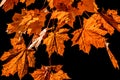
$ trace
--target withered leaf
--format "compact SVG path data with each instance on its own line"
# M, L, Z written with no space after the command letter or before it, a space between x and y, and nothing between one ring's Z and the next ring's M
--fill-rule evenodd
M61 80L68 79L66 80L70 79L67 74L68 73L64 73L63 70L60 69L62 68L61 65L56 65L58 66L42 66L41 69L38 69L31 74L34 79L35 80ZM57 68L59 67L59 70L57 71L54 70ZM54 72L53 73L53 71L54 71Z
M68 29L64 28L60 29L59 30L54 32L50 32L48 33L48 37L44 39L43 43L46 44L47 48L46 49L47 53L48 51L49 57L51 56L53 52L57 52L58 54L62 56L63 55L65 46L64 45L64 41L67 41L69 38L67 33L68 31Z
M95 46L97 48L101 48L105 47L105 44L106 40L104 36L108 33L112 35L114 31L114 28L111 26L106 22L105 21L104 19L99 16L101 15L96 14L92 15L89 19L84 19L84 23L83 28L77 30L73 32L73 36L74 35L72 39L73 43L73 45L79 44L77 45L79 45L79 49L85 52L85 53L89 53L91 48L91 45Z
M34 51L32 50L27 50L25 45L24 42L18 40L18 38L14 38L11 40L13 44L11 45L13 45L13 49L11 49L7 52L3 52L5 53L1 56L0 60L2 61L6 61L7 62L3 65L2 74L3 75L7 76L14 75L17 71L18 73L18 75L21 80L22 78L26 73L27 75L28 69L28 67L34 67L35 66L35 62Z
M3 8L5 12L9 11L9 10L14 8L14 5L18 5L16 4L20 1L18 0L7 0L4 4L2 8Z

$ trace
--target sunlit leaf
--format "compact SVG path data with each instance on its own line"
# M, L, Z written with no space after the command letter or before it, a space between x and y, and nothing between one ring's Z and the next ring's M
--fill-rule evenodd
M58 31L48 33L48 37L44 39L43 43L46 44L47 48L46 49L47 53L48 51L49 57L51 56L53 52L57 52L59 55L63 56L65 45L64 46L64 41L67 41L69 38L67 33L68 31L68 29L64 28L63 29L59 29Z

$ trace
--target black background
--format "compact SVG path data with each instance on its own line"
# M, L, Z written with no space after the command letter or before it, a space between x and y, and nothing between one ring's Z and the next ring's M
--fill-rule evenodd
M66 42L65 41L65 46L66 46L63 58L55 53L54 53L51 58L51 61L53 65L58 64L63 64L63 68L64 72L68 73L68 74L72 79L73 80L111 80L120 80L120 70L115 69L112 64L106 51L107 50L103 48L101 49L96 49L93 45L89 55L86 54L81 51L79 51L78 45L71 47L72 42L70 40ZM12 47L10 43L10 38L14 37L14 35L9 35L5 32L7 27L7 24L12 22L12 17L16 11L17 12L20 13L22 8L26 8L24 4L18 3L18 5L14 7L14 9L9 11L5 13L3 9L1 7L0 10L0 56L2 55L4 51L8 51ZM114 55L118 61L118 62L120 66L120 34L119 32L115 30L115 33L111 36L106 36L109 38L108 41L110 43L109 47ZM36 67L34 68L29 68L29 72L33 72L36 69L41 67L41 65L48 65L49 61L48 60L48 56L46 51L45 50L46 46L44 45L40 45L38 50L35 55L36 59ZM109 9L117 9L120 15L120 7L119 0L96 0L96 2L100 10L103 8L106 10ZM28 7L27 8L28 9L33 9L38 8L39 10L42 6L44 0L36 0L36 2ZM17 73L13 76L12 75L9 77L2 76L1 75L0 80L19 80ZM33 80L33 78L28 74L24 76L22 80ZM0 68L2 71L2 66L3 62L0 61ZM78 26L79 25L76 20L75 25L76 26ZM76 2L79 0L75 0ZM0 70L0 74L2 74L1 72ZM76 19L77 21L77 18Z

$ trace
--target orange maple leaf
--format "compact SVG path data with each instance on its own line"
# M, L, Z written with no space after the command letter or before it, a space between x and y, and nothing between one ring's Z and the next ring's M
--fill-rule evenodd
M35 80L61 80L68 79L66 80L70 79L67 74L68 73L64 73L63 70L60 69L62 68L61 65L56 65L58 66L42 66L41 69L38 69L31 74L34 79ZM55 70L57 67L57 71ZM58 68L59 68L59 69L58 70ZM54 71L54 72L53 73L53 71Z
M3 8L5 12L10 11L8 10L13 9L14 5L18 5L16 4L20 1L18 0L7 0L4 4L2 8Z
M63 29L59 29L58 31L55 30L54 32L50 32L48 33L48 37L43 40L43 43L46 44L47 47L46 50L48 52L49 56L50 57L54 51L58 53L58 54L62 56L63 55L65 46L64 45L64 41L67 41L69 38L67 33L68 31L69 30L65 28L61 28Z
M28 70L28 67L33 67L35 66L35 62L34 51L32 50L27 50L24 42L22 41L24 40L20 41L19 40L18 38L14 38L12 39L11 40L13 47L13 49L11 49L7 52L3 52L5 53L1 56L0 60L2 61L6 61L7 62L3 65L2 74L3 75L7 76L14 75L17 71L18 73L18 75L21 80L22 78L26 73L27 75Z
M114 30L115 29L106 22L105 21L99 14L93 14L90 18L86 20L85 18L84 20L84 24L82 29L79 29L73 32L73 36L74 35L72 39L73 43L73 45L79 44L77 45L79 45L79 49L84 51L85 53L89 53L91 48L91 45L95 46L97 48L101 48L105 47L105 44L106 40L104 36L108 33L111 35L113 34Z
M44 25L45 19L46 21L46 14L47 16L48 12L46 12L46 9L40 10L40 11L36 9L37 10L32 10L28 11L24 9L22 10L22 14L16 13L14 15L12 19L13 19L13 22L8 24L7 31L10 35L11 33L15 32L19 34L19 32L23 33L27 31L28 31L29 35L34 34L32 33L36 34L39 34L41 30L41 29Z

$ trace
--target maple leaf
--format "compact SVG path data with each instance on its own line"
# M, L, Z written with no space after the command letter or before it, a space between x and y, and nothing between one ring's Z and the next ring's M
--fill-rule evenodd
M37 10L32 10L28 11L24 9L22 10L22 14L16 13L14 15L12 19L13 19L13 22L8 24L7 30L8 34L10 34L14 32L19 33L19 32L23 33L27 31L30 31L28 32L30 36L32 34L34 33L35 34L39 34L41 30L41 29L44 25L45 19L46 21L46 15L49 13L45 11L47 10L45 9L40 10L40 11L36 9Z
M91 12L96 12L98 10L97 6L95 2L95 0L82 0L78 3L78 7L77 10L76 15L82 15L84 11Z
M108 53L110 59L112 63L114 68L118 68L119 69L118 61L116 59L110 50L108 46L109 46L109 43L106 42L106 49Z
M13 47L13 49L11 49L7 52L3 52L5 53L1 56L0 60L2 61L6 61L7 62L3 65L2 74L3 75L7 76L14 75L17 71L18 73L18 75L21 80L22 78L26 73L27 75L28 69L28 67L34 67L35 66L35 62L34 51L32 50L27 50L24 42L20 41L19 40L18 38L14 38L12 39L11 40Z
M84 23L83 28L77 30L73 32L73 36L74 35L72 39L73 43L73 45L79 44L77 45L79 45L79 49L84 51L85 53L89 53L91 48L91 45L95 46L97 48L101 48L105 47L105 44L106 40L104 36L108 33L112 35L114 31L114 28L111 26L106 22L105 21L99 14L94 14L88 19L84 19Z
M5 1L5 2L2 8L3 8L5 12L10 11L8 10L13 9L14 5L18 5L16 4L20 1L18 0L9 0Z
M46 50L48 52L49 56L50 57L54 51L58 53L58 54L62 56L63 55L65 46L64 45L64 41L67 41L69 38L67 33L68 31L68 29L64 28L60 29L58 31L50 32L48 33L48 37L43 40L43 44L46 44L47 47Z
M61 69L61 65L56 65L58 66L42 66L41 69L38 69L31 74L34 79L35 80L59 80L70 79L67 74L68 73L64 73ZM58 71L53 70L56 68L57 68L59 67ZM55 71L54 73L51 71Z
M58 19L58 22L57 27L59 28L66 24L67 24L71 27L73 27L73 23L75 20L75 16L73 16L73 14L68 11L57 11L57 10L53 12L51 18L52 19Z
M26 6L28 6L35 2L35 0L20 0L20 2L25 3L26 3Z

